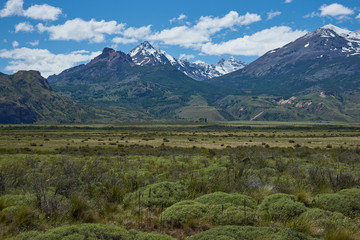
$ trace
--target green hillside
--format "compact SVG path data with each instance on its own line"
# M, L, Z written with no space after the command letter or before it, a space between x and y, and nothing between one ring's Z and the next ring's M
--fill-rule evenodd
M35 71L20 71L12 75L0 74L0 123L32 123L36 122L59 123L70 123L83 122L86 118L90 118L92 114L88 111L81 107L69 98L59 96L54 92L48 84L45 78L41 77L40 73Z

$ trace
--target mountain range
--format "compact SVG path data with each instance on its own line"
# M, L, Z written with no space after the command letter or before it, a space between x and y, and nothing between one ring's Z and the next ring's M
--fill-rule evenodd
M89 122L88 114L93 114L91 120L97 122L148 119L182 119L191 120L206 119L210 121L233 120L325 121L360 121L360 33L342 29L332 25L326 25L280 48L268 52L250 64L245 64L233 58L223 59L214 65L198 62L192 63L186 60L177 59L147 42L142 43L127 54L110 48L105 48L101 54L88 63L68 69L57 75L49 76L49 86L43 84L42 88L73 106L65 109L72 109L71 113L78 111L83 112L82 122ZM14 77L2 74L2 89L5 89ZM3 102L10 102L12 93L7 92L7 97L3 97L5 90L0 95ZM22 101L21 106L33 106L31 102L27 105L26 101ZM71 121L80 121L72 116ZM46 81L37 76L39 82ZM36 116L42 116L39 109ZM24 93L17 92L16 97ZM59 108L59 112L67 113ZM58 109L55 105L51 109ZM38 121L36 117L31 121ZM41 101L50 101L45 98Z
M231 56L228 60L222 59L216 64L211 65L204 62L190 62L185 59L177 59L173 57L164 51L152 46L149 42L145 41L129 52L128 54L136 65L145 66L151 66L168 64L175 67L189 77L195 80L199 80L200 81L213 78L218 77L243 68L246 66L246 63L240 61Z
M285 95L290 96L290 94L312 92L313 90L336 91L335 92L358 89L359 85L360 63L360 33L348 31L337 27L333 25L326 25L280 48L272 50L268 52L241 70L237 71L217 79L209 80L213 83L219 85L226 85L231 88L246 90L255 94L268 94Z

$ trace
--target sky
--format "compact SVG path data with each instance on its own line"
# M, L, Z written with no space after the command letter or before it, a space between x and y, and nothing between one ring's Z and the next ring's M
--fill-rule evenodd
M222 58L234 57L245 62L251 62L272 49L280 47L324 25L331 24L352 31L360 30L360 0L319 1L315 0L204 0L136 0L130 1L118 0L0 0L0 72L9 74L22 70L39 70L44 77L55 74L71 67L86 63L101 53L106 46L126 53L145 40L176 58L184 58L190 61L203 61L213 65Z

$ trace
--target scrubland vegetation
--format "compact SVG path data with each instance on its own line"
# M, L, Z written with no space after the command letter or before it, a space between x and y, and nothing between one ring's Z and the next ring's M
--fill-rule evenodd
M127 239L131 240L154 239L187 239L191 240L218 239L360 239L360 127L355 125L287 125L266 124L246 125L179 125L75 126L0 126L0 238L21 239Z

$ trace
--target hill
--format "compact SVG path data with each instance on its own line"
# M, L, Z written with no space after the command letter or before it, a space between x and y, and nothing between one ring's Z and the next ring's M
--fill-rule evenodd
M68 123L81 122L91 114L70 99L56 94L49 85L46 79L41 76L39 72L35 71L20 71L12 75L7 75L0 72L0 123L4 124L17 123L33 123L37 122L58 123Z
M151 66L139 66L134 63L128 54L106 47L100 55L85 65L81 65L71 69L66 70L60 74L49 77L48 79L54 90L61 94L69 97L81 103L90 104L94 106L107 106L120 107L125 109L143 114L152 119L163 118L178 118L175 111L184 106L188 105L193 96L201 95L210 104L214 103L218 96L226 94L223 90L205 83L193 80L178 70L174 66L163 64L158 64Z

